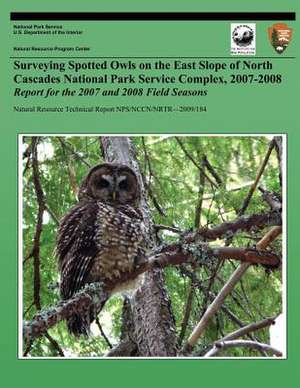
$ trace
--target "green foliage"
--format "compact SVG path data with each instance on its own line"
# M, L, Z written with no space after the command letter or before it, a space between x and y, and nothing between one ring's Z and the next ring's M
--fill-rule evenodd
M40 138L38 149L40 176L48 211L44 212L43 227L40 244L41 305L45 308L59 301L57 264L54 251L57 222L76 202L76 189L90 167L103 161L98 137L47 137ZM236 218L236 212L240 209L267 151L270 139L262 136L250 137L191 137L180 137L187 152L200 167L204 154L222 181L222 186L212 185L206 178L203 193L200 225L211 227ZM148 199L155 224L175 227L183 231L193 229L195 224L195 210L199 204L200 171L188 157L174 137L170 136L133 137L139 163L148 189ZM225 302L225 306L245 324L256 321L268 316L273 316L281 312L281 274L277 271L268 274L262 267L252 267ZM38 207L30 164L26 167L28 161L25 157L23 181L23 240L24 254L23 293L24 319L30 320L36 312L33 300L34 271L32 258L27 258L32 248L36 225ZM192 306L184 339L188 337L209 303L208 290L216 294L238 264L227 262L187 269L195 274L203 289L194 284ZM92 329L94 333L93 337L76 339L68 335L64 321L49 331L68 356L100 356L110 350L95 323ZM164 270L167 289L171 300L178 333L180 332L191 282L178 268L171 267ZM118 295L109 300L100 316L101 327L113 345L118 343L121 328L122 296ZM213 319L196 349L200 355L210 344L228 333L237 329L237 325L222 309ZM267 190L280 193L277 158L274 150L260 182ZM57 356L58 352L46 337L34 341L30 352L31 356ZM257 230L250 233L240 233L235 235L232 242L233 246L253 246L266 231ZM245 214L251 214L267 211L268 207L256 190ZM261 355L257 352L242 348L227 351L226 355L235 356ZM161 241L170 242L176 240L179 236L163 228L158 234ZM262 330L254 334L259 341L268 342L268 330ZM278 239L269 249L281 254L281 243ZM31 138L25 137L24 150L31 144ZM214 178L206 169L206 173L214 183ZM223 245L225 241L218 241L213 244Z

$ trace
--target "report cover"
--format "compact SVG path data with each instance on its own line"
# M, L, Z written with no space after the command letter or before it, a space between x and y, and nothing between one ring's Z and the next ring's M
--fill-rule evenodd
M2 138L3 260L1 351L4 378L23 385L54 384L56 379L79 386L87 381L95 383L131 386L168 383L177 386L205 381L212 386L223 384L252 386L256 382L280 387L291 377L297 379L297 348L299 343L297 301L297 236L298 152L299 137L297 125L298 51L297 9L294 2L253 2L247 5L234 2L141 2L63 1L57 2L16 1L2 4L3 45L2 50Z

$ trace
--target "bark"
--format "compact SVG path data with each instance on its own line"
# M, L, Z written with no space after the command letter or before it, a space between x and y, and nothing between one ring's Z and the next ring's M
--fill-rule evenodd
M123 340L115 347L108 352L108 353L104 356L109 358L112 357L132 357L137 356L137 347L135 343L129 339L125 340Z
M134 333L140 356L176 356L176 339L174 319L167 293L165 288L161 269L154 269L147 272L142 288L136 294L132 301L134 320ZM145 189L136 156L134 146L128 137L102 137L101 141L106 162L118 162L127 165L133 169L137 174L142 193L140 206L153 246L155 246L155 232L149 209L147 203Z
M135 357L139 356L138 348L133 335L134 331L134 319L131 305L129 297L125 297L124 300L122 314L122 321L121 330L120 341L117 346L110 350L104 357L130 357L135 356Z

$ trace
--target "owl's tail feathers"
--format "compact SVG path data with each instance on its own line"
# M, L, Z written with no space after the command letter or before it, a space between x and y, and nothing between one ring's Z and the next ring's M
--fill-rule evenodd
M83 317L77 314L74 314L73 316L67 319L67 326L69 333L75 336L75 337L79 337L80 335L89 336L90 332L90 321L87 317Z
M80 335L89 336L91 332L90 327L91 323L95 320L97 316L105 305L106 301L104 301L101 305L99 309L100 310L95 311L94 307L90 309L89 312L83 315L75 314L71 316L71 317L67 319L67 326L69 333L75 336L75 337L79 337Z

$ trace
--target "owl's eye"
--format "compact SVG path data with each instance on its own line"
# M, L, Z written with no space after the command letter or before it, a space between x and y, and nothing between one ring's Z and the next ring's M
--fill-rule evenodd
M127 190L128 188L128 183L127 179L122 180L119 184L119 189L122 190Z
M99 189L108 188L110 184L106 179L101 178L98 182L97 180L97 186Z

